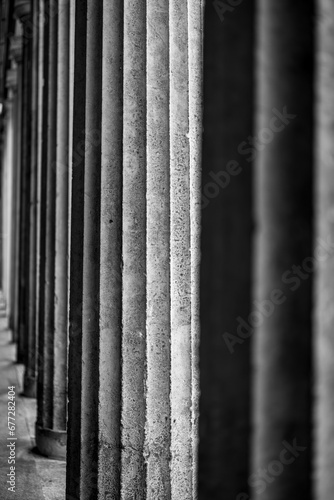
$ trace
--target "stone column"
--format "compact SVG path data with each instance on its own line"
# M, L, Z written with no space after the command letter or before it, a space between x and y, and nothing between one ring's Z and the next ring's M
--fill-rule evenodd
M103 2L103 9L97 1L87 0L87 11L83 2L76 2L76 48L75 52L72 199L69 387L69 417L67 495L72 499L132 498L145 499L196 498L197 426L198 381L197 352L199 331L198 314L199 212L200 180L201 88L202 7L195 4L181 7L174 1L168 9L162 4L147 10L144 2L125 1L123 10L117 2ZM75 151L83 126L85 130L84 156L75 166Z
M13 220L12 216L13 208L13 199L12 194L14 182L13 174L14 166L14 144L15 114L15 101L16 69L7 69L5 79L6 97L4 115L4 157L1 174L2 208L1 214L2 222L2 292L5 305L5 312L8 321L12 311L11 297L11 292L12 280L11 271L13 260L13 243L12 239L13 227Z
M56 162L56 202L55 251L55 271L54 314L55 318L54 333L54 401L53 408L54 416L53 425L55 429L66 431L67 381L67 355L68 333L68 240L69 214L68 206L69 152L69 51L70 47L69 40L69 0L61 0L58 5L59 10L58 21L58 55L57 110L57 139Z
M7 117L6 124L6 139L7 145L6 149L7 153L3 171L3 192L4 200L3 213L4 221L3 232L4 250L3 291L6 303L6 312L9 328L12 328L12 322L14 309L13 298L13 289L15 286L14 272L15 268L16 244L15 246L16 227L17 221L15 217L16 213L16 164L16 144L15 142L17 126L16 120L17 116L17 81L18 73L15 63L12 59L11 65L11 69L7 69L6 74L7 101L6 112Z
M39 0L38 11L39 9L39 18L36 20L39 32L38 43L37 96L37 108L38 112L37 123L37 172L36 195L36 214L37 218L36 227L36 278L36 305L35 309L37 337L37 372L39 368L41 360L38 350L38 339L41 297L41 271L45 262L42 263L41 252L43 241L41 229L42 227L42 220L45 210L45 203L42 207L42 201L45 195L44 190L44 184L42 190L42 179L45 178L45 166L43 152L45 149L45 136L44 134L47 110L47 106L45 106L45 96L47 93L47 75L44 75L44 69L48 60L45 39L45 4L44 0Z
M312 166L313 50L313 1L304 2L303 9L288 1L279 2L263 0L259 3L257 23L258 33L256 60L257 105L255 138L253 143L258 151L254 189L255 214L254 283L254 308L248 322L255 328L253 353L254 379L253 424L254 428L252 474L249 479L253 499L311 498L311 462L312 450L311 427L311 397L312 365L311 361L312 295L313 272L317 265L312 248Z
M334 487L333 468L333 422L334 406L333 387L334 373L333 364L334 346L333 333L334 317L332 303L334 296L334 264L333 260L334 244L334 207L333 203L334 189L333 157L334 103L332 97L334 66L334 58L332 49L334 40L332 25L334 21L334 4L328 0L319 0L317 4L317 63L316 86L316 138L315 161L316 169L315 210L316 232L314 256L317 260L317 275L314 298L315 302L315 314L314 318L315 334L314 342L315 382L314 386L315 394L315 475L314 497L318 500L330 500Z
M66 364L67 340L66 331L61 330L60 338L56 335L56 320L58 335L61 322L60 317L55 317L55 312L60 312L56 304L62 304L63 297L57 297L55 291L55 276L59 269L56 265L56 195L57 191L56 176L67 168L66 153L66 144L61 143L62 138L58 137L59 129L58 120L64 120L63 127L67 126L67 111L64 117L58 113L58 106L64 106L58 95L59 78L63 84L64 74L60 54L63 56L62 46L67 46L68 40L63 38L59 38L60 32L63 37L68 29L68 20L67 9L61 8L59 3L51 12L51 2L45 2L45 11L49 13L48 28L45 28L44 41L48 38L45 48L49 52L46 58L47 64L47 89L45 97L48 112L45 125L47 146L44 152L46 159L46 167L45 178L42 177L41 188L46 187L46 197L41 199L41 212L45 208L45 215L41 220L41 257L40 280L39 335L39 340L38 411L36 427L36 443L41 453L50 457L65 459L66 453L66 427L65 420L66 416L64 380L66 380ZM59 138L59 145L65 146L65 150L60 153L65 156L59 156L59 166L57 160ZM66 191L59 193L62 202L66 201ZM61 260L59 244L57 258ZM59 65L62 70L59 75L58 69ZM65 288L65 302L67 294Z
M17 23L15 35L10 39L10 53L11 57L15 62L17 74L17 80L15 104L15 124L14 133L15 137L14 160L14 166L13 201L13 219L14 223L13 242L14 249L13 254L12 281L11 295L12 311L9 320L9 326L13 333L13 339L17 344L17 357L23 359L22 347L19 343L18 326L18 296L19 274L19 259L20 255L19 251L20 233L20 189L21 157L20 153L21 149L21 121L22 99L22 43L21 24Z
M44 365L41 370L42 397L40 414L36 428L36 444L44 455L65 459L66 452L67 378L68 310L68 204L69 150L68 146L69 134L69 4L67 0L58 2L58 11L50 12L48 94L49 112L48 159L46 213L45 249L46 255L44 295L44 328L41 341L43 345Z
M25 370L24 379L25 393L32 391L32 395L36 398L37 368L37 345L36 302L37 298L36 294L37 278L37 188L38 180L37 176L38 132L38 79L39 35L39 0L33 0L31 4L31 21L34 27L31 34L32 37L31 42L31 91L30 95L31 105L31 117L29 125L31 129L30 138L31 143L30 150L30 183L29 206L29 284L27 301L28 305L28 328L27 332L28 338L28 359Z
M15 14L22 24L23 40L23 79L22 102L22 133L21 162L21 187L20 210L20 269L19 306L19 346L18 353L23 355L23 361L25 366L24 383L24 394L28 397L36 397L36 351L34 347L34 333L30 329L29 320L30 298L30 227L31 165L31 138L32 76L32 40L31 36L27 36L25 29L27 25L31 20L31 2L19 0L15 2Z

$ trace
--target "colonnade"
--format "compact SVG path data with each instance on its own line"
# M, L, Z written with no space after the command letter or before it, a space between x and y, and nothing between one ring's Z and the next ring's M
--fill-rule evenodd
M52 458L67 459L67 498L193 498L197 487L198 353L199 325L198 304L200 205L200 180L202 5L195 3L146 6L144 2L126 1L122 7L114 2L18 1L15 5L16 24L21 30L22 75L18 83L22 96L20 127L23 139L20 161L5 157L5 164L20 173L20 216L13 219L6 209L4 216L19 225L19 311L15 313L8 302L8 314L18 315L18 350L25 365L24 394L37 399L36 445L41 453ZM4 276L5 297L15 280ZM5 143L10 155L14 152L12 135ZM13 169L5 167L5 174L13 175ZM149 79L157 81L153 86L147 84ZM10 113L8 98L6 116ZM12 187L12 176L6 182Z
M331 500L333 488L333 368L332 267L333 173L333 8L331 0L297 2L266 0L243 2L216 2L186 1L18 0L1 4L0 74L1 122L1 281L10 329L17 344L17 361L24 364L24 396L37 399L36 444L43 456L67 461L66 500L125 499L269 499L294 498Z

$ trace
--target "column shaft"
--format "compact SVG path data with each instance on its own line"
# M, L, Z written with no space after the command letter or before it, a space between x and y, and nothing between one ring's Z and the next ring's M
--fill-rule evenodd
M58 25L58 44L57 97L57 129L56 164L56 212L55 217L56 221L55 228L55 270L54 315L55 319L54 330L54 391L53 428L66 431L67 380L67 355L68 333L68 239L69 216L68 203L69 190L68 186L69 172L69 53L70 46L69 41L69 5L68 0L61 0L59 4Z
M315 286L315 314L314 318L315 334L314 340L315 384L315 472L314 497L318 500L327 500L331 498L334 485L333 470L333 419L334 409L333 386L334 374L333 363L334 347L333 334L334 316L332 304L334 297L333 224L334 176L332 159L334 151L333 140L334 118L334 102L332 97L334 66L333 46L334 38L333 34L334 4L328 0L318 0L317 25L317 57L316 94L316 187L315 191L316 223L316 234L314 254L318 265L318 271Z
M255 330L253 357L254 369L254 393L253 475L250 480L254 499L266 498L271 500L285 498L311 498L311 382L312 378L311 353L311 283L315 262L312 256L312 177L313 37L313 1L306 2L301 11L298 5L288 2L260 1L258 13L256 137L260 143L256 167L255 192L255 209L256 225L254 258L255 268L253 326ZM286 447L295 443L303 449L288 466L280 461ZM259 478L263 469L269 473L268 481ZM283 467L284 473L276 474Z
M200 432L199 455L199 498L217 500L224 498L236 499L240 492L248 496L248 485L250 454L249 437L250 427L251 379L250 356L252 339L239 337L239 320L247 320L251 309L252 245L253 216L252 211L252 187L253 159L252 148L246 146L253 133L254 86L253 81L254 23L255 1L249 0L228 11L220 18L214 6L220 4L227 7L227 2L206 2L204 30L204 88L203 131L201 229L201 292L200 305L201 327L200 360L200 380L201 388L199 428Z
M38 128L38 53L39 31L38 27L39 15L39 8L38 1L34 0L31 7L32 11L31 19L34 26L32 42L31 71L31 93L29 97L31 101L31 120L29 124L31 131L30 142L31 140L30 175L29 232L29 277L28 300L28 328L27 333L29 337L29 364L26 368L25 377L25 381L26 391L31 390L27 388L33 384L34 388L34 393L36 396L37 343L36 334L37 330L36 319L36 315L37 253L37 157L38 147L37 142L38 138L37 134Z
M48 36L47 77L47 113L46 132L47 147L45 152L46 158L46 174L40 185L46 187L46 198L41 200L45 205L45 218L41 219L41 236L44 240L41 250L44 254L44 267L40 274L40 325L39 352L42 357L38 376L40 389L38 401L38 416L36 424L36 444L42 454L50 457L63 459L66 455L66 411L67 351L67 220L67 214L68 130L68 55L68 2L57 4L57 10L50 13L48 30L44 32L44 40ZM52 4L47 2L45 6L48 12Z

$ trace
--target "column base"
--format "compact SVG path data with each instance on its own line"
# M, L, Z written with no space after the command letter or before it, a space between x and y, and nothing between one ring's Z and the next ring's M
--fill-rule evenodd
M46 428L43 428L36 423L36 445L40 453L45 456L52 459L61 460L66 460L66 454L67 432L65 431L54 430Z
M36 398L37 392L37 383L36 378L30 377L25 374L24 377L24 385L23 396L25 397L32 398Z

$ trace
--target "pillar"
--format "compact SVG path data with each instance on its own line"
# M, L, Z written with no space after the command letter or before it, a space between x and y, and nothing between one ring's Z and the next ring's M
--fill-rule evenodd
M51 9L51 2L45 2L45 13L49 14L48 26L44 32L45 51L48 50L45 71L47 78L47 86L44 96L48 111L45 124L46 130L42 133L46 136L47 146L41 156L46 158L46 171L41 180L41 189L46 186L46 195L41 197L41 214L45 206L45 216L41 217L40 305L39 310L39 354L40 358L38 378L38 410L36 426L36 444L40 452L47 456L64 460L66 456L66 421L67 345L67 239L68 217L67 213L68 141L68 68L68 32L69 26L68 1L58 3L56 11Z
M32 96L32 38L26 34L26 25L32 21L31 1L15 1L15 15L22 24L23 41L22 84L22 110L21 133L22 144L21 149L21 172L20 215L20 237L19 304L19 328L18 351L18 360L25 363L24 379L24 394L28 397L36 397L36 351L34 346L35 332L29 328L30 292L30 226L31 166L31 142Z
M115 2L100 3L90 0L76 3L74 78L74 105L72 179L69 389L69 419L67 479L67 497L73 499L132 498L145 499L196 498L196 479L198 400L198 273L199 257L201 101L202 7L192 4L179 6L175 1L167 8L162 2L158 9L130 0L122 8ZM83 128L85 132L82 158L74 160Z
M12 196L14 181L14 154L15 106L15 99L17 74L16 69L11 68L6 70L6 82L5 80L6 93L4 127L5 132L4 149L4 159L1 171L2 207L2 260L2 290L5 309L4 313L9 321L12 309L11 296L12 278L11 271L13 263L13 218L12 218L14 199Z
M201 290L200 305L201 327L200 360L200 381L201 389L199 429L200 433L199 454L199 496L200 500L230 498L235 500L241 492L246 497L249 493L250 433L251 411L251 338L246 338L247 334L243 326L240 337L240 319L246 321L251 311L253 205L252 184L254 153L248 142L253 135L254 87L254 70L253 66L255 1L242 2L206 2L204 26L204 72L203 77L204 91L201 213L202 217L201 250Z
M31 107L31 116L29 126L31 130L30 135L30 167L29 206L29 270L27 306L27 337L28 357L25 367L24 381L25 393L36 397L37 371L37 325L36 321L37 277L37 215L38 155L38 69L39 47L39 0L33 0L31 3L31 21L34 27L31 34L32 38L31 42L31 59L30 63L31 83L30 95Z
M311 319L313 273L318 264L312 249L312 207L313 173L312 169L313 69L313 1L305 2L301 11L298 5L288 2L260 1L257 18L256 82L257 88L255 144L258 150L254 186L255 224L253 312L249 320L254 329L253 362L254 367L252 459L252 473L249 479L253 499L311 498L311 462L312 450L311 427L311 390L312 374L311 351ZM294 453L290 450L293 446L298 447Z
M314 354L315 372L314 381L315 409L314 413L315 421L314 497L320 500L330 500L334 486L333 473L333 424L334 404L332 387L334 376L332 359L334 351L333 332L333 324L334 318L331 304L334 297L333 278L334 274L333 257L333 208L334 178L331 158L333 154L332 132L334 125L334 106L331 98L333 85L334 58L332 53L334 9L332 2L324 0L317 2L317 17L316 27L317 31L316 76L316 114L315 121L316 125L315 174L315 217L316 233L314 255L317 260L317 272L314 297L315 306L314 321L315 334L314 339Z
M21 162L20 164L21 156L21 123L22 101L22 57L23 41L21 32L22 28L20 23L16 23L15 35L10 39L10 53L16 65L17 77L17 83L15 105L15 125L14 132L16 139L14 151L14 175L13 192L12 196L14 201L13 206L13 219L15 222L13 238L13 244L14 248L13 253L12 282L11 296L12 310L9 320L9 326L13 333L13 339L17 344L17 359L23 358L22 347L19 343L18 306L19 275L20 249L19 245L20 239L20 202Z

